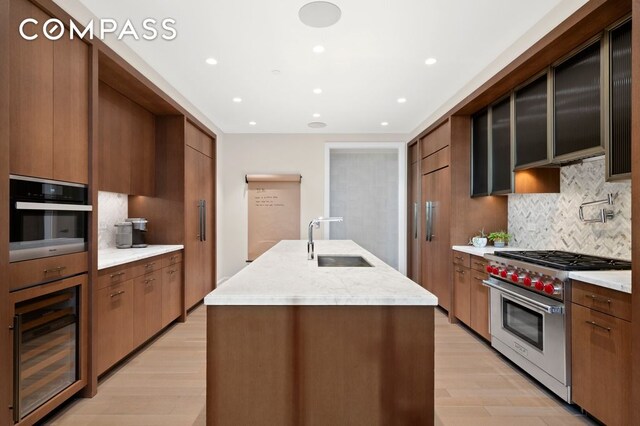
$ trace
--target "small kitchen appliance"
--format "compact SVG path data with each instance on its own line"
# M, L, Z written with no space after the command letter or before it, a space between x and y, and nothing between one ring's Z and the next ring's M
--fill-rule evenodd
M144 218L127 218L126 221L132 223L132 248L142 248L147 247L146 238L147 229L147 225L148 221Z
M133 243L132 240L132 222L120 222L115 224L116 230L116 248L123 249L127 248L131 248Z
M626 261L559 251L497 251L484 257L490 261L487 270L489 277L482 282L490 289L490 326L492 346L564 400L571 403L571 367L568 352L570 337L567 333L567 323L565 302L570 289L569 272L574 271L601 270L631 270L631 263Z

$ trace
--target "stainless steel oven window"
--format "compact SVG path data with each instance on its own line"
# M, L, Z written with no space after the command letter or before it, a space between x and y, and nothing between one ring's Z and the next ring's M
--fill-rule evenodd
M523 306L509 299L502 297L502 326L510 332L541 351L544 350L543 314Z

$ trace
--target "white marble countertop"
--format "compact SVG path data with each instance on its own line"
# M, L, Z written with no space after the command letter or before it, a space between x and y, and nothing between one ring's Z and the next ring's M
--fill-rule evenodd
M482 248L478 248L474 246L470 245L459 245L455 246L452 246L452 249L457 251L466 253L482 257L486 254L492 254L496 251L507 251L522 250L526 250L526 249L515 247L505 246L507 247L497 247L488 245Z
M350 240L319 240L315 242L316 259L307 261L307 240L285 240L277 244L204 298L206 305L375 305L436 306L438 298ZM338 254L361 255L374 267L317 267L317 255Z
M106 269L112 267L156 256L183 249L184 245L149 245L144 248L133 248L123 249L111 248L98 250L98 270Z
M581 281L603 287L627 293L631 293L631 275L632 271L627 270L623 271L612 270L614 271L575 271L569 273L569 278Z

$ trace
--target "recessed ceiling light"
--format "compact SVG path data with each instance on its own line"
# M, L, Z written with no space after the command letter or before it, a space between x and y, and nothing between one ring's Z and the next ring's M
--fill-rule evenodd
M277 69L275 69L270 72L274 75L280 75L281 73L281 71Z
M313 47L313 52L317 54L323 53L325 50L324 46L320 45L316 45L318 46Z
M314 90L313 88L313 93L316 94L320 94L322 93L322 89L320 88L315 88Z
M251 121L250 120L249 125L254 126L257 124L255 121Z
M313 116L315 118L319 118L321 115L318 113L314 113Z
M205 60L206 63L210 65L215 65L219 62L214 58L210 57Z
M242 98L238 97L234 97L233 100L233 102L237 103L241 103L242 102Z
M436 63L438 61L434 58L429 58L425 60L425 64L428 65L432 65Z
M397 102L401 104L406 103L407 99L402 97L400 98L399 99L398 97Z
M388 126L389 123L385 121L384 121L380 123L382 127L383 126Z
M316 28L323 28L331 26L338 22L341 17L341 9L336 5L326 1L315 1L306 4L299 9L299 18L305 25Z
M327 124L323 122L310 122L309 124L308 122L308 127L313 128L323 128L327 126Z

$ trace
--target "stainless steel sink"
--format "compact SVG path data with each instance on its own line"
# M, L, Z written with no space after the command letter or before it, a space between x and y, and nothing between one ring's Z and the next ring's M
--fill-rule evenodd
M317 255L318 267L370 267L374 266L361 256L347 255Z

